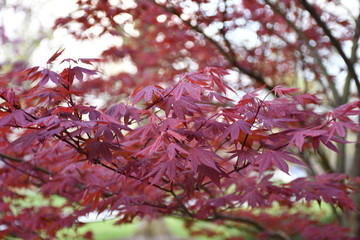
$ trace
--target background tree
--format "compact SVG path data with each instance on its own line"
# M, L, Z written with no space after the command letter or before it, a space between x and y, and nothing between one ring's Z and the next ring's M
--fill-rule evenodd
M238 229L248 229L249 234L261 238L340 239L347 239L352 235L360 236L357 224L352 224L352 234L342 227L357 222L356 206L350 197L359 190L359 145L353 154L343 145L356 134L359 142L359 101L349 101L358 98L360 86L356 71L359 18L341 14L347 9L339 2L310 3L306 1L151 1L78 1L78 11L56 21L55 28L67 27L70 33L80 39L94 38L110 34L119 37L119 44L103 52L104 64L123 62L132 66L133 71L121 72L107 77L92 67L99 59L66 59L61 61L63 68L57 72L52 65L64 52L60 48L47 62L47 66L30 68L15 75L30 87L19 89L1 88L1 120L1 182L2 236L15 236L27 239L38 239L56 236L59 229L77 224L78 217L90 212L110 210L116 214L120 223L132 221L135 217L172 215L187 219L189 230L195 220L210 221ZM307 214L296 211L298 204L315 201L329 203L338 217L332 224L323 224ZM279 183L271 177L276 168L289 174L289 164L305 165L309 176L286 183ZM45 206L24 207L19 200L28 198L25 189L38 190L49 203ZM229 85L236 89L240 96L234 102L225 95L235 92ZM89 99L100 98L103 107L92 107ZM60 206L54 203L54 196L61 196L66 202ZM8 75L1 75L2 86L11 79ZM353 218L342 218L339 208ZM275 215L271 211L277 203L280 207ZM326 149L330 149L338 153L331 156ZM304 94L289 86L300 87ZM221 234L215 230L211 234Z

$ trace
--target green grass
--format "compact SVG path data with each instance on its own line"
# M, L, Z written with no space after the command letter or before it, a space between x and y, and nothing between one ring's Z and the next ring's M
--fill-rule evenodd
M103 221L86 223L86 224L78 229L78 233L73 228L60 230L58 234L59 240L76 239L81 239L75 236L78 234L84 234L89 231L92 231L95 240L113 240L133 236L139 228L139 220L129 224L114 225L116 220L105 220ZM30 190L25 190L22 189L18 192L26 196L26 198L22 200L12 201L12 205L15 213L19 211L19 209L26 207L38 207L46 205L61 206L67 201L59 196L54 196L49 199L44 199L38 192ZM323 202L320 207L316 202L314 202L306 207L301 204L296 204L292 211L293 213L298 212L307 213L324 223L330 222L335 218L330 205ZM223 233L223 237L237 236L244 235L245 239L250 239L245 232L235 227L231 228L228 228L211 223L198 221L195 225L194 229L203 229L214 230ZM166 226L171 234L177 237L184 238L189 238L189 233L184 225L184 221L180 219L172 217L166 217L164 219ZM275 204L272 208L270 208L267 212L271 214L281 214L281 207ZM192 238L198 240L220 239L220 238L201 236L197 236ZM8 240L17 239L8 237ZM6 201L11 201L11 199L3 199Z
M79 228L77 233L72 229L66 229L59 231L58 236L58 240L76 239L77 234L83 234L89 231L92 231L95 240L114 240L122 238L134 236L139 228L140 222L136 221L132 223L119 225L113 225L117 220L107 220L105 221L93 222L87 223L83 226ZM164 221L170 233L174 236L182 238L188 238L189 236L188 232L185 227L182 220L170 217L165 217ZM196 238L202 240L207 240L210 238Z
M95 240L114 240L135 235L139 227L139 221L129 224L124 224L117 226L112 224L116 221L112 220L105 221L88 223L79 229L79 233L85 233L88 231L92 231ZM224 236L240 236L238 235L246 236L246 234L241 234L238 229L231 229L211 223L199 221L194 229L206 229L219 231L224 234L220 237L214 237L200 236L192 237L192 239L201 240L208 240L212 239L216 240L223 239ZM164 221L171 235L181 238L189 238L189 234L188 230L184 227L184 221L180 219L172 217L165 217ZM71 229L66 230L59 231L59 236L65 233L69 235L62 237L57 238L60 240L64 240L72 238L75 239L74 237L76 233Z
M165 220L165 222L171 234L172 234L177 237L184 238L190 237L189 236L189 234L186 228L185 228L183 220L178 219L173 217L166 217Z
M136 223L128 224L116 225L112 224L116 221L112 220L107 220L107 221L88 223L85 226L81 227L80 232L84 233L88 231L93 231L93 235L96 240L111 240L118 239L124 237L128 237L133 236L136 230Z
M132 223L130 224L114 225L115 220L105 220L107 221L93 222L84 224L84 226L80 227L76 233L73 228L67 229L63 229L57 233L58 240L79 239L78 236L86 233L87 232L91 231L95 240L113 240L134 235L136 228L136 224Z

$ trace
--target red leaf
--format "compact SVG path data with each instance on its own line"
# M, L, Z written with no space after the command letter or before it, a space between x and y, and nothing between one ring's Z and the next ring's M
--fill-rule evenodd
M289 174L289 169L288 164L284 161L289 161L297 164L306 166L307 165L303 163L291 155L291 153L283 151L266 150L265 152L260 155L256 158L256 163L259 164L259 173L261 174L266 170L272 165L274 165L277 167L282 171L288 174Z
M170 160L175 158L175 157L178 152L184 154L188 155L188 152L177 144L175 143L170 143L172 144L168 145L167 150L168 155Z
M146 103L151 102L149 101L154 101L159 98L162 98L163 96L163 88L159 86L155 85L153 86L148 86L141 89L140 88L136 88L133 93L132 95L133 97L133 102L136 103L140 101L142 99L144 99Z
M200 87L194 84L187 82L183 81L179 83L172 92L175 99L175 101L177 101L183 96L189 96L194 99L197 100L201 100L201 91Z
M199 186L202 184L205 178L206 177L207 177L220 189L221 189L221 185L220 180L223 175L223 172L214 169L214 168L207 166L203 164L200 164L198 168L198 182L197 182Z
M305 138L307 137L311 137L314 138L320 136L321 136L327 133L327 131L325 130L309 129L305 129L307 130L301 130L296 132L293 136L288 145L289 147L294 143L301 151L303 148L303 146L305 142Z
M77 60L79 61L86 64L93 65L92 63L95 62L100 62L101 60L102 59L92 58L81 58Z
M241 119L231 124L226 130L223 135L221 139L223 139L230 135L231 139L235 140L239 138L241 131L245 132L247 134L251 135L252 133L251 129L250 129L252 125L248 122L245 121Z
M61 47L48 59L47 64L49 64L53 62L55 60L62 54L65 49L64 48L62 49Z
M94 161L102 159L103 159L107 162L111 163L112 161L112 154L110 150L110 148L114 148L110 143L106 142L104 142L94 141L86 146L86 149L88 149L88 155L89 161L93 162Z
M81 82L83 81L83 74L92 75L94 75L98 73L98 71L84 68L76 66L72 69L74 72L77 79Z
M191 162L191 165L195 173L196 171L197 173L198 166L201 164L203 164L219 172L221 172L220 171L216 164L215 159L222 159L218 155L210 151L200 148L194 148L189 151L189 154L187 159Z
M298 93L299 91L299 89L295 88L290 88L281 86L277 86L273 88L273 91L280 96L291 95L289 94Z
M167 133L173 137L178 140L183 141L187 138L186 137L174 131L169 129L169 130L166 131Z

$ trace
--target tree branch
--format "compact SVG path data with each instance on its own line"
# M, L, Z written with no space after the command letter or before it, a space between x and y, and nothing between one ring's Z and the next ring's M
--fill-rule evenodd
M206 219L206 221L215 221L220 219L243 223L250 225L257 229L258 231L267 233L268 234L273 237L275 237L278 239L286 240L290 240L290 237L286 234L282 232L280 233L281 232L270 231L265 228L262 224L251 219L240 216L235 216L219 214L215 213L214 216L214 217Z
M352 63L356 62L357 56L357 51L359 46L358 42L360 37L360 12L359 15L356 21L355 26L355 34L352 42L353 44L352 46L350 59ZM352 76L349 72L348 75L347 75L344 87L342 102L342 104L348 102L350 89L350 81Z
M305 44L310 51L310 52L316 60L328 83L333 95L336 104L340 104L340 99L339 94L335 85L329 75L317 50L317 49L310 45L310 41L309 40L305 34L301 29L297 27L293 21L289 20L285 13L277 6L269 0L264 0L266 4L270 6L273 11L281 16L286 22L296 33ZM324 85L320 79L320 81L321 85L326 89Z
M354 68L354 64L345 54L342 48L340 43L333 35L330 30L327 26L325 22L322 21L318 13L317 13L315 8L310 4L309 4L307 0L300 0L300 2L305 9L312 16L319 26L320 27L321 27L325 34L329 37L330 41L335 48L338 52L347 66L348 70L355 82L356 86L358 90L358 94L360 97L360 82Z
M21 163L26 162L28 161L23 160L23 159L10 156L9 156L5 154L0 153L0 158L1 156L0 161L2 157L3 158L7 159L11 161ZM50 176L51 176L55 175L50 171L44 168L34 165L35 166L33 166L35 170L42 172Z
M10 163L4 159L5 158L0 157L0 161L1 161L10 167L30 177L32 177L39 180L44 183L46 181L43 179L39 176L26 171Z
M144 182L144 181L137 177L132 175L126 175L120 171L116 169L101 162L96 163L99 164L99 165L108 169L116 173L118 173L122 175L126 176L139 181ZM160 186L156 184L152 184L149 182L147 182L148 185L152 185L160 190L165 191L163 192L167 192L171 194L172 194L172 190L167 189Z
M225 58L236 68L241 72L254 79L261 85L266 85L267 90L272 90L273 86L268 85L263 77L257 73L254 72L250 70L239 64L235 58L231 53L226 51L219 43L205 33L201 28L196 25L194 25L188 20L183 19L180 14L176 9L167 7L163 5L158 3L154 0L148 0L150 1L154 4L163 9L163 10L176 16L185 24L193 30L200 34L201 35L218 49Z
M228 50L229 56L230 54L232 58L236 59L236 55L229 40L227 39L226 34L225 26L226 18L227 10L228 12L227 4L226 0L223 1L225 7L224 12L222 14L222 20L223 26L220 30L220 33L223 39Z

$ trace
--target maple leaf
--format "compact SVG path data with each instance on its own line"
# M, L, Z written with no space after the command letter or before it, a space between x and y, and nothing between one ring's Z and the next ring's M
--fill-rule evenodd
M32 119L22 110L16 110L12 112L7 114L3 117L0 120L0 126L4 126L8 125L13 126L25 126L30 123Z
M329 174L319 175L315 177L314 182L304 178L299 178L285 185L289 185L296 195L299 200L303 198L307 201L317 200L319 203L323 200L331 204L338 205L342 208L349 209L354 209L355 205L354 204L346 193L349 189L344 182L347 176L344 174L339 174L337 173L333 174Z
M192 168L194 172L197 172L199 164L203 164L215 170L216 171L220 172L220 170L216 164L215 160L219 160L222 158L221 157L211 151L201 148L196 147L188 151L188 155L187 160L190 161Z
M295 95L294 97L298 103L299 102L302 106L305 106L311 104L319 105L321 104L321 100L315 96L310 94L305 93L303 94Z
M14 147L18 145L20 145L21 148L29 148L33 143L35 141L40 137L38 136L42 133L36 132L32 132L18 138L10 144L9 144L8 148L10 148Z
M182 141L186 140L186 137L172 130L169 129L165 132L176 139L180 141Z
M305 130L297 131L293 136L288 145L289 147L293 144L295 143L295 147L296 145L301 151L303 148L303 146L305 142L305 138L307 137L311 137L313 138L321 136L327 133L327 130L311 129L307 129Z
M30 68L26 69L18 74L21 76L26 76L23 79L24 81L29 80L34 80L38 79L41 75L41 71L37 71L39 68L39 66L37 66Z
M63 53L65 49L64 48L60 48L48 59L47 64L49 64L53 62L55 60Z
M84 68L77 66L71 69L74 73L77 79L81 82L83 81L84 74L90 75L94 75L98 73L98 71L85 68Z
M231 139L235 140L239 138L241 131L245 133L250 135L252 134L251 127L252 126L249 122L245 121L242 119L239 120L231 124L225 131L221 138L222 139L226 138L229 134L231 138Z
M82 200L81 206L85 206L89 204L91 205L91 210L95 210L98 206L100 199L103 198L103 194L102 190L98 190L98 191L85 195L87 197L84 197L83 202Z
M94 58L79 58L78 61L79 61L86 64L93 65L93 62L100 62L101 60L102 59Z
M169 116L172 110L173 116L182 119L186 119L185 115L192 116L196 113L202 115L202 111L199 105L195 104L193 99L187 96L181 96L177 101L174 97L170 97L165 100L163 104L165 105L164 108L166 114Z
M20 109L21 107L21 106L17 98L16 99L15 91L12 89L4 88L0 93L0 97L8 103L9 103L11 109Z
M259 206L266 205L266 199L264 199L263 195L259 193L260 192L256 189L253 189L253 190L246 192L241 198L241 202L243 203L247 202L249 206L254 208Z
M242 150L236 150L228 152L230 153L235 153L229 157L231 159L235 157L237 157L237 163L236 165L238 166L242 164L245 164L247 161L253 164L256 162L256 157L260 154L256 151L251 149L246 149Z
M108 142L96 141L90 141L85 148L88 152L88 158L90 162L92 162L96 163L99 158L101 159L102 158L107 162L111 163L113 158L113 156L110 150L110 149L119 150L119 148L113 145Z
M181 75L180 79L185 79L190 83L194 84L194 86L207 86L208 84L209 79L208 75L204 74L204 71L198 71L190 73L186 73L182 75Z
M186 122L185 120L169 117L168 118L163 120L161 126L161 131L164 132L168 130L169 129L173 129L171 130L177 131L175 130L182 127ZM182 138L181 136L180 138Z
M183 165L176 159L171 159L173 160L169 160L161 162L154 167L147 175L143 177L143 179L150 178L148 177L154 176L152 180L151 179L151 184L155 184L158 183L163 176L167 176L170 181L173 181L179 171L177 169L185 170L183 169L185 169Z
M105 112L105 114L109 115L113 117L117 117L119 118L126 115L127 112L128 114L128 106L123 103L118 103L120 104L116 104L108 108Z
M144 99L146 103L151 102L149 101L154 101L159 98L162 98L163 96L163 88L157 85L153 85L155 86L148 86L141 89L139 87L135 89L132 95L133 99L133 102L136 103L140 101L142 99Z
M327 141L328 141L333 138L333 137L335 133L339 136L343 138L345 138L347 134L346 133L346 129L350 129L354 131L360 131L360 125L352 122L353 121L348 122L334 121L329 128L328 135L329 133L328 137Z
M162 140L166 137L165 136L164 134L159 134L161 135L156 136L156 138L151 144L135 154L139 156L141 155L146 156L146 155L150 155L159 151L165 148L166 146L165 142ZM151 138L150 140L152 140Z
M259 166L259 174L261 175L263 174L265 170L269 169L272 165L274 165L282 171L288 174L289 174L289 168L287 163L285 162L288 161L297 164L305 166L308 166L296 158L292 156L292 153L284 151L278 151L270 150L270 149L265 151L260 155L256 157L256 162Z
M201 89L196 85L188 82L182 81L176 86L172 93L174 97L175 101L179 101L181 97L185 96L189 96L194 99L200 101L201 99Z
M62 77L58 74L57 73L52 71L48 69L45 69L41 71L42 77L38 83L39 87L43 87L49 80L54 83L58 85L61 81L64 81Z
M170 160L175 159L175 157L177 154L178 153L184 154L188 155L189 154L188 151L183 148L178 144L174 143L170 143L167 148L167 153L169 157Z
M355 101L343 105L336 108L331 112L334 118L338 118L342 119L344 117L348 115L358 115L360 114L360 110L355 110L358 108L360 108L360 101ZM347 120L346 117L345 119Z
M209 79L211 83L210 82L210 87L213 88L215 87L213 86L217 86L217 87L222 93L226 93L227 90L229 90L233 92L235 92L232 88L227 85L222 78L224 76L229 74L226 70L218 68L210 67L206 67L204 70L204 72L210 74L210 78Z
M296 93L297 93L300 91L296 88L292 88L280 86L275 86L273 89L274 92L280 96L290 95Z
M221 188L221 184L220 179L224 176L226 176L225 172L221 171L218 167L218 169L215 169L204 164L200 164L198 167L197 172L198 172L197 181L198 186L201 186L205 178L206 177L208 177L220 190Z
M142 142L146 139L148 139L154 137L158 132L158 128L156 124L148 123L150 124L147 124L135 129L129 134L134 138L140 138L141 143Z

